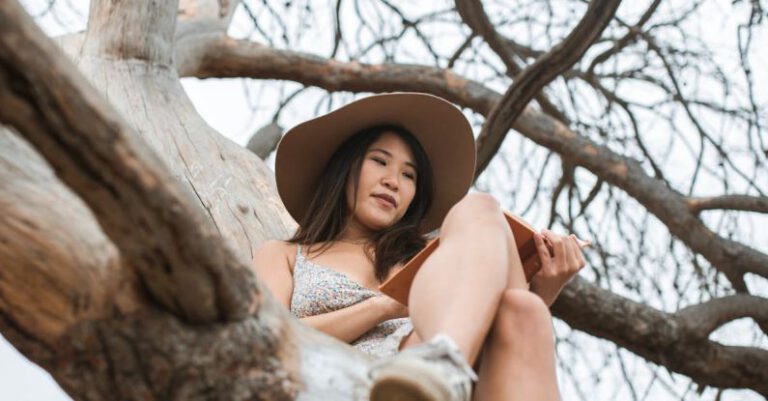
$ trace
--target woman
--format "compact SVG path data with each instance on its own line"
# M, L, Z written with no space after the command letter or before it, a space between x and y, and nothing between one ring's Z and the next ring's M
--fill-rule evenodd
M471 128L461 112L446 101L434 96L414 93L393 93L364 98L291 129L284 137L277 150L276 175L280 198L301 227L290 241L268 241L254 257L257 272L278 300L306 323L382 359L372 371L371 400L470 400L473 380L477 382L473 397L483 400L559 400L555 373L553 335L548 307L568 280L585 264L576 238L546 231L534 237L543 265L530 284L526 282L513 236L495 200L487 194L466 194L473 178L475 151ZM423 263L411 287L408 308L379 293L376 288L425 245L423 235L439 227L440 247ZM478 360L479 376L470 366Z

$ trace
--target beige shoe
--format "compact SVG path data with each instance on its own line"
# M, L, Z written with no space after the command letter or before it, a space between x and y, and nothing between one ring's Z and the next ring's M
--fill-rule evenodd
M370 394L370 401L469 401L471 397L472 381L477 381L477 376L467 362L452 339L445 335L441 334L424 343L407 349L393 357L377 364L371 371L373 382Z

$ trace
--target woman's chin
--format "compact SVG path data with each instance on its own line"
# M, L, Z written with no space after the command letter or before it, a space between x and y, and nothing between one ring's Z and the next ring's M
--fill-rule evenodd
M397 220L393 216L389 215L387 216L380 216L372 217L363 223L368 227L368 228L375 232L383 230L395 224Z
M394 207L390 208L381 207L376 204L372 205L366 204L361 208L359 208L355 215L355 219L362 225L374 232L377 232L388 228L395 224L398 221L399 217Z

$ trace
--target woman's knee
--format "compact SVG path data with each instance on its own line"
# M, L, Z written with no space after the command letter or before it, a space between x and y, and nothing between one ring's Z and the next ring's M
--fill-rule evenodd
M489 222L496 222L500 224L504 223L499 203L494 197L486 193L472 193L467 195L458 202L451 208L446 216L443 227L453 224L458 221L469 222L476 222L479 220L486 220Z
M492 213L496 213L500 211L500 206L497 200L490 194L481 192L469 193L453 206L452 210L455 209L460 213L472 212L479 213L485 212Z
M521 338L525 341L544 339L551 342L553 333L552 326L552 318L547 306L539 296L526 290L518 289L508 289L503 292L499 308L495 319L493 336L495 340L504 342L509 341L514 341Z

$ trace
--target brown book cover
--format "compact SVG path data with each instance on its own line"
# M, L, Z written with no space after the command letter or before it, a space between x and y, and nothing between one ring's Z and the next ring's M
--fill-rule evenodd
M426 259L437 247L440 239L436 238L432 240L399 271L378 287L380 291L403 304L408 306L408 296L411 284L418 270ZM533 276L540 268L540 261L533 236L536 230L520 218L505 211L504 215L512 230L520 257L523 262L523 267L527 281L530 281Z

